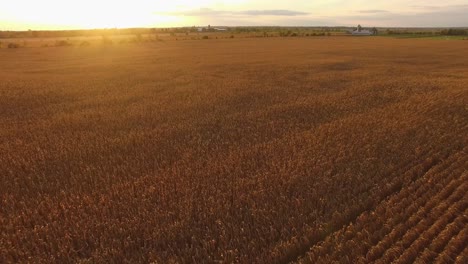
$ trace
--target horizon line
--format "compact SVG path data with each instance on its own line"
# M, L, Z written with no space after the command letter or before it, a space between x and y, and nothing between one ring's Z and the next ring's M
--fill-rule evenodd
M41 31L74 31L107 30L117 30L152 29L169 29L196 28L201 28L210 26L211 25L205 25L203 26L199 25L191 26L180 26L158 27L148 27L144 26L140 27L125 27L103 28L81 28L59 29L31 29L19 30L1 29L0 27L0 32L18 32ZM275 27L282 28L352 28L358 26L347 26L343 25L333 26L293 26L269 25L240 25L236 26L214 25L210 27L235 28L271 28ZM365 28L371 28L398 29L438 29L461 28L468 28L468 26L416 26L362 26Z

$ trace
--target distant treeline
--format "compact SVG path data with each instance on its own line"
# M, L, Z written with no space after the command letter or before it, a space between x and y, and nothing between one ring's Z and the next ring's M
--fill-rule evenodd
M259 33L264 35L268 35L274 33L280 36L318 36L329 35L333 33L348 32L355 27L279 27L275 26L265 27L213 27L209 26L197 27L192 27L166 28L139 28L117 29L103 29L81 30L61 30L57 31L49 30L7 31L0 31L0 38L46 38L69 37L92 36L130 35L137 35L165 33L174 34L202 32L213 32L221 30L232 34L253 33ZM468 35L468 28L452 28L448 29L434 28L377 28L380 34L395 35L411 34L424 35Z
M52 30L44 30L12 31L0 31L0 38L45 38L52 37L50 38L59 37L68 37L91 36L116 35L142 34L146 34L152 32L164 32L165 29L155 29L133 28L127 29L104 29L82 30L60 30L56 31Z
M140 28L118 29L104 29L82 30L60 30L56 31L52 30L5 31L0 31L0 38L42 38L92 36L121 35L128 35L151 34L166 33L173 34L180 33L209 32L214 32L220 29L232 33L269 33L274 32L281 33L281 35L291 35L295 33L299 35L306 32L312 34L312 32L343 32L349 29L345 27L213 27L209 26L197 27L162 28Z
M385 34L390 35L405 35L409 34L414 35L438 35L455 36L459 36L468 35L468 29L460 28L452 28L448 29L387 29L385 30Z
M468 29L444 29L446 30L442 30L441 33L442 35L455 36L459 36L468 35Z

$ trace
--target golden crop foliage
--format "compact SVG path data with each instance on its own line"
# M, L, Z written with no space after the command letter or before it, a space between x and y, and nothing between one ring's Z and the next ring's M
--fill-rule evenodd
M0 262L66 262L247 263L282 263L292 261L307 263L411 262L452 261L466 262L467 159L468 97L468 49L463 41L424 40L379 38L326 37L316 38L221 39L153 42L136 45L92 45L40 48L0 49Z

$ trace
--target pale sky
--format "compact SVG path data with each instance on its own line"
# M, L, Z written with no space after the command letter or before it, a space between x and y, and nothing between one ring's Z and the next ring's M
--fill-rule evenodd
M167 0L163 1L155 0L0 0L0 30L100 28L129 27L171 27L200 25L239 26L352 26L359 24L370 27L379 26L404 27L468 27L468 0L447 0L443 1L427 0L297 0L282 1L262 0L228 0L224 1L216 0Z

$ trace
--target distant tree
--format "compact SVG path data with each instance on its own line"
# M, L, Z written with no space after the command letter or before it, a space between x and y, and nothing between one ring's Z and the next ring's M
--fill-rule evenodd
M373 35L377 35L378 33L377 27L376 29L375 26L372 30Z
M71 43L69 41L65 40L57 40L55 44L55 46L59 47L70 46L71 46Z
M9 43L8 46L8 48L15 49L20 47L20 45L16 43Z
M361 32L362 30L362 26L359 24L357 28L358 32Z
M84 41L80 43L80 46L83 47L90 46L90 43L88 41Z

